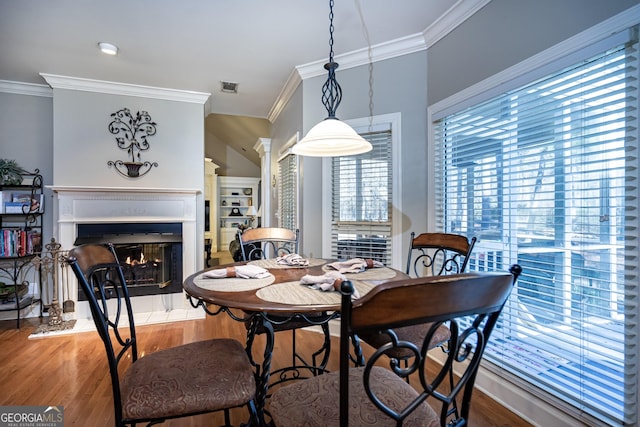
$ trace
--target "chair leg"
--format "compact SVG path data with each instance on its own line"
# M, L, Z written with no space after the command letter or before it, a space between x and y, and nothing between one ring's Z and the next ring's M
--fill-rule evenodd
M331 339L330 328L328 323L323 323L321 326L323 332L324 338L323 346L317 351L312 355L312 362L315 369L314 375L318 375L324 372L329 359L331 348ZM317 359L320 354L323 355L322 359L318 365Z
M292 329L292 365L290 366L296 367L296 360L298 356L297 357L296 346L296 330L294 329Z
M348 354L351 360L355 366L365 366L365 358L362 349L361 345L360 340L356 335L352 335L350 338L354 350L354 354Z

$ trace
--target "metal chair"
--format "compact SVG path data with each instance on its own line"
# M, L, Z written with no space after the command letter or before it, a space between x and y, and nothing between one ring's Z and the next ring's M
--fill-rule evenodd
M406 274L412 274L416 277L425 276L439 276L464 273L476 240L475 236L468 240L465 236L447 233L422 233L416 237L412 231L407 259ZM398 328L395 332L400 339L418 344L424 339L432 325L427 323ZM442 324L435 331L429 345L429 350L439 347L445 352L449 351L448 344L451 333L446 325ZM371 333L365 333L361 338L375 348L379 348L387 344L390 340L387 334ZM409 364L413 354L405 348L397 348L386 351L387 356L403 361L406 368ZM457 409L454 402L451 409L454 413ZM450 380L451 387L453 387L454 379L451 375Z
M67 259L89 303L95 325L105 347L111 379L114 403L115 423L117 427L144 422L150 425L161 423L165 420L224 410L226 425L230 425L228 409L247 405L249 412L249 424L254 425L258 422L254 399L256 392L255 373L245 349L239 341L232 339L214 339L190 343L157 351L145 350L145 357L139 357L138 350L140 344L137 339L131 302L125 278L112 245L87 244L76 247L70 251Z
M340 352L340 371L285 385L273 393L269 408L275 427L330 425L351 426L390 426L417 425L429 427L469 425L469 412L476 375L485 349L504 305L521 270L518 265L514 265L509 273L467 273L442 277L414 278L381 284L359 299L351 301L353 287L349 281L342 285ZM369 331L379 331L389 337L389 343L379 348L369 357L364 366L350 367L350 338ZM446 323L451 333L446 360L441 363L426 356L432 337L440 326ZM394 331L403 326L423 324L431 324L427 334L418 345L398 338ZM413 354L414 362L407 368L401 367L396 360L386 357L387 350L403 348ZM421 379L413 386L404 381L408 375L416 375ZM456 371L454 387L450 388L445 378L452 377ZM456 405L460 411L450 411Z
M406 274L414 273L415 277L424 276L428 274L436 276L451 274L463 273L469 260L470 255L476 242L476 237L473 237L469 240L464 236L456 234L444 233L423 233L417 236L412 231L407 261Z
M274 258L285 254L298 253L299 241L299 230L292 230L284 228L271 227L250 228L242 232L240 230L238 234L242 255L244 261L259 259Z
M424 271L433 276L437 276L463 273L465 269L476 240L475 236L469 240L465 236L445 233L423 233L416 237L412 231L407 261L406 272L409 276L412 272L417 277L424 276ZM417 343L421 342L431 325L425 324L410 326L400 328L396 332L401 339ZM383 347L390 340L386 334L366 333L361 336L362 340L375 348ZM442 347L448 341L450 333L446 326L442 325L433 336L430 348ZM388 350L387 355L404 361L408 365L408 359L412 357L412 353L401 348L396 350Z
M305 369L314 375L321 373L329 358L331 338L328 323L323 321L326 313L310 313L304 316L283 317L273 315L269 316L273 326L274 332L291 331L292 341L291 366L271 372L272 378L276 378L272 385L293 379L301 378L300 369ZM284 228L268 227L248 229L238 234L243 260L269 259L288 254L297 254L299 247L299 230L292 230ZM311 355L311 363L296 351L296 329L312 326L319 324L323 332L324 337L323 346ZM261 323L253 316L253 323L247 322L246 325L249 331L249 345L254 334L262 334L266 332ZM291 376L286 375L291 372Z

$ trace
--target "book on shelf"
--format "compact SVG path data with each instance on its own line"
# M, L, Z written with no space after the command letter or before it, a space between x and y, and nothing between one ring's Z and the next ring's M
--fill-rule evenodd
M42 247L42 242L41 235L39 231L29 229L27 230L19 228L2 228L0 231L0 257L12 257L29 255L41 251Z
M3 213L8 214L19 214L40 213L44 212L43 208L44 198L44 194L18 193L11 193L7 198L3 193Z

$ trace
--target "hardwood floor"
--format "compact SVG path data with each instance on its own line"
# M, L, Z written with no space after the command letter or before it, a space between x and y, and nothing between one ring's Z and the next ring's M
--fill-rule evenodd
M15 328L15 321L0 321L0 370L2 378L0 405L63 405L65 426L111 426L114 422L110 381L102 344L95 332L86 332L63 336L27 339L39 324L39 319L26 319L19 330ZM235 337L243 342L246 331L243 325L230 319L225 315L204 319L138 327L141 354L188 342L216 337ZM476 389L473 399L471 425L478 427L498 426L502 427L530 425ZM288 331L276 334L276 346L273 363L274 368L289 364L291 335ZM194 417L167 421L164 426L206 426L223 424L222 414L209 414ZM302 350L316 348L321 344L321 334L309 331L299 331L297 335L297 347ZM237 425L247 420L247 410L243 408L232 411L232 424ZM338 346L337 339L332 346L332 356L328 368L337 369L336 355ZM258 343L263 344L259 336Z

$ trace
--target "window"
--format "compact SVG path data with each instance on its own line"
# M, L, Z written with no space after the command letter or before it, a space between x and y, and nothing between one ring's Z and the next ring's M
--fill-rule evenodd
M436 198L440 207L436 223L441 230L479 237L468 270L506 270L513 262L523 266L523 272L502 315L485 359L574 406L577 410L608 423L629 425L637 422L636 328L638 283L637 214L638 147L637 138L638 79L637 40L613 47L563 70L476 105L447 114L434 123L436 158Z
M373 148L370 152L354 156L339 157L331 159L332 194L331 207L331 256L340 259L348 259L356 257L374 259L382 262L386 265L391 265L392 195L392 151L393 139L391 122L356 130L372 144Z
M298 220L298 189L299 185L298 180L298 157L291 153L287 153L278 160L279 175L279 189L278 193L279 219L278 217L279 227L294 230L299 229Z

